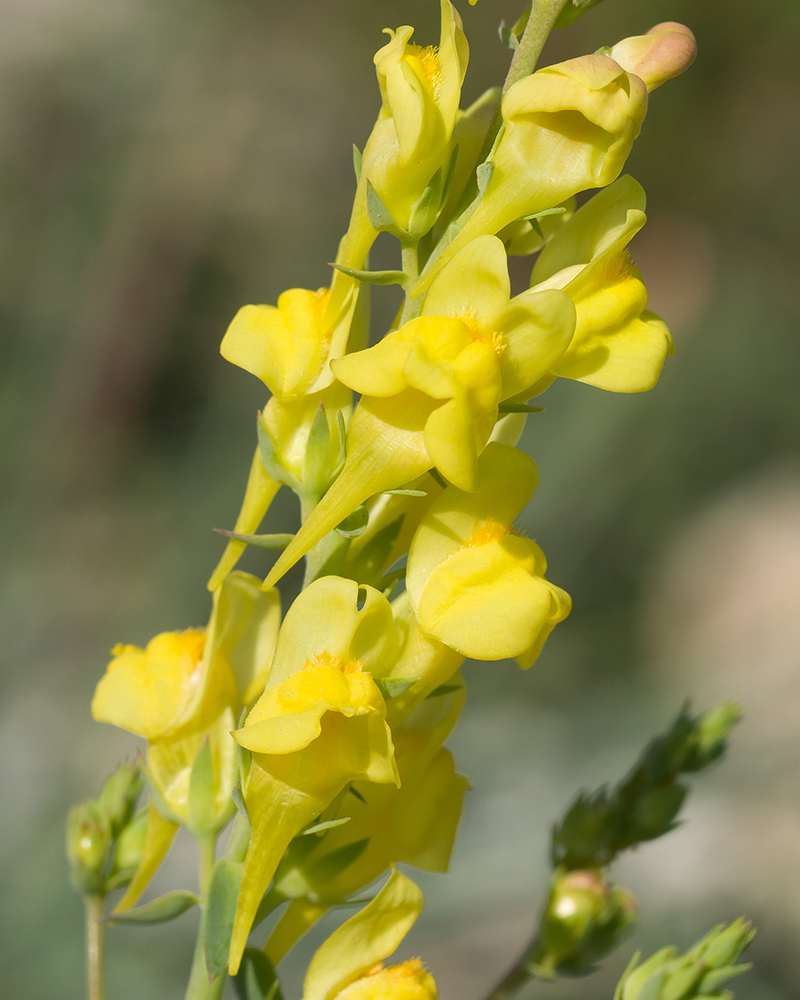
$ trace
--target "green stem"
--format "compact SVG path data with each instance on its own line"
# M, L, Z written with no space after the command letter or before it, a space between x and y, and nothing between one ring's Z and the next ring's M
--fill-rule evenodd
M205 899L208 889L216 859L216 841L217 839L215 834L208 834L198 838L199 874L199 884L201 896Z
M527 982L532 977L527 968L527 959L528 951L522 957L493 989L486 995L485 1000L507 1000L519 991Z
M87 985L87 1000L103 1000L104 993L103 982L103 960L104 928L103 920L104 896L86 896L85 901L86 931Z
M237 813L226 849L225 855L229 860L237 862L243 862L249 845L252 829L250 822L242 815Z
M419 240L401 243L402 269L408 277L408 286L415 284L419 276ZM406 293L402 311L399 322L400 326L419 315L423 302L422 297L418 296L413 299Z
M199 880L201 896L201 912L189 980L185 995L185 1000L219 1000L223 991L226 978L225 973L210 980L207 969L205 955L205 927L207 896L216 859L217 834L207 834L197 837Z

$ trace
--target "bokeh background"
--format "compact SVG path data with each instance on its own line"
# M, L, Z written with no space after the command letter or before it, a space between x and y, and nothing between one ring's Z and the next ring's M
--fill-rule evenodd
M1 491L0 934L3 994L21 1000L82 996L81 906L67 885L62 828L68 803L91 792L134 740L91 721L87 704L112 644L206 621L205 579L222 546L211 527L232 525L252 452L259 383L218 357L218 342L239 304L273 301L285 287L325 285L353 192L351 142L363 145L379 103L371 59L386 25L413 23L423 44L436 40L436 0L0 0L0 417ZM658 91L628 167L650 194L650 222L632 246L657 310L673 327L678 349L653 393L625 398L567 382L553 387L525 433L543 482L522 524L548 553L551 578L571 592L575 609L527 675L510 664L468 665L471 700L451 746L473 783L451 875L422 878L429 904L406 949L426 954L446 999L478 1000L528 937L546 886L547 829L577 789L620 777L648 737L666 724L687 695L699 709L723 698L739 698L747 712L726 763L697 782L680 829L621 863L615 875L641 898L641 928L594 979L531 988L530 996L605 998L634 946L688 945L715 921L746 912L760 924L755 967L737 989L742 998L800 997L800 352L800 6L794 0L610 0L549 42L550 61L586 52L670 18L695 29L702 54L689 74ZM194 928L189 915L164 928L111 931L108 994L114 1000L180 997ZM499 19L516 20L522 0L483 0L462 12L473 49L465 99L502 80L508 58L495 33ZM190 885L195 875L188 843L174 849L161 882ZM289 530L297 513L282 494L270 530ZM375 308L378 322L392 312L389 290ZM290 995L297 995L298 961L286 971ZM388 241L377 262L396 267Z

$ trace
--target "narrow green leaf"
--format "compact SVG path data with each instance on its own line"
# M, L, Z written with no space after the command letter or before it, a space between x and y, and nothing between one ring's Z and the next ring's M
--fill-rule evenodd
M402 679L375 679L375 682L385 699L389 699L397 696L403 693L415 684L416 682L412 680Z
M428 496L426 491L411 489L395 489L393 490L386 490L380 495L393 495L404 496L421 497Z
M546 409L543 407L537 407L526 404L507 402L499 404L498 410L502 413L535 413L542 412Z
M206 907L204 932L206 965L209 976L216 977L222 974L227 967L236 905L242 873L243 865L223 857L216 862L209 887Z
M531 221L540 219L549 216L564 214L567 210L565 206L558 206L553 208L547 209L528 216L523 216L523 221Z
M362 794L351 784L347 790L356 797L361 802L366 805L366 800Z
M328 265L355 279L369 284L380 285L404 285L409 278L403 271L397 270L391 270L373 271L356 269L333 262Z
M116 923L149 925L163 923L176 918L192 907L199 904L199 898L193 893L177 889L136 908L111 914L104 918L106 923Z
M357 184L360 182L361 173L362 171L363 157L361 152L355 144L353 144L353 163Z
M437 468L433 467L428 471L431 476L437 483L440 486L445 490L449 485Z
M300 836L305 836L318 833L342 826L350 821L351 817L345 817L327 821L314 824L303 830Z
M284 1000L275 970L266 954L260 949L247 947L244 951L239 971L234 980L235 989L240 1000Z
M287 547L295 536L292 534L278 533L274 534L249 534L236 532L218 528L213 528L215 532L224 536L235 540L242 541L253 546L270 550L281 550Z

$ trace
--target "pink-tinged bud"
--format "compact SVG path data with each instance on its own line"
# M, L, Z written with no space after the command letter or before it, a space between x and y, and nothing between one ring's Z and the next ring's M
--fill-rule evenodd
M624 39L614 45L608 53L625 71L639 76L645 83L649 93L667 81L681 74L691 66L697 56L697 44L694 34L688 27L676 22L664 22L653 27L645 34Z

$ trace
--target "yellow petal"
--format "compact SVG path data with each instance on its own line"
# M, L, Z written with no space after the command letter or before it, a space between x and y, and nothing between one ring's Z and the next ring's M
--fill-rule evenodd
M204 630L189 630L182 633L162 633L150 641L145 650L132 646L116 647L115 654L97 688L92 703L92 715L98 721L111 723L145 738L159 738L177 730L188 722L202 696L203 658L206 639Z
M281 628L269 682L270 690L303 668L306 663L322 656L340 659L344 664L358 659L365 670L374 671L380 676L382 661L394 659L397 642L390 605L384 596L373 588L339 577L329 576L315 581L301 593L289 609Z
M532 289L514 298L498 319L498 328L503 334L505 346L499 360L502 383L502 398L506 399L529 391L561 358L571 343L576 323L576 310L572 299L565 292L554 290L539 291Z
M343 988L395 951L417 918L423 906L422 893L412 881L396 870L375 898L361 910L334 931L317 951L309 964L304 985L303 1000L331 1000Z
M521 655L532 646L551 616L552 586L540 577L531 574L538 547L528 539L509 536L486 545L462 549L432 573L419 602L418 613L421 627L464 655L479 659L494 660Z
M348 986L337 995L337 1000L436 1000L438 994L434 979L426 970L419 959L412 959L401 964L371 972Z
M604 330L581 343L555 370L556 374L575 379L600 388L617 392L638 392L650 390L656 383L667 354L672 352L672 339L666 324L652 312L646 312L615 330Z
M264 590L260 580L250 574L234 571L228 575L215 595L214 608L209 626L210 656L219 658L232 672L241 704L251 704L265 688L276 646L281 617L280 594L274 589Z
M403 391L408 384L404 374L404 367L412 346L410 338L402 330L389 334L373 347L341 358L331 364L336 378L355 391L365 395L382 397L395 395Z
M433 283L425 299L422 315L438 315L447 316L467 314L473 316L477 322L491 328L499 314L509 302L510 286L506 254L502 242L495 237L486 235L477 238L462 248L439 274Z
M412 605L416 608L429 576L437 566L467 544L480 525L489 517L501 525L510 526L528 502L538 484L538 471L534 462L522 450L491 442L480 457L478 490L471 493L450 487L436 500L421 523L411 547L408 560L407 587Z
M260 449L256 448L250 470L244 499L233 530L238 533L251 534L256 532L281 484L273 481L267 473L260 455ZM226 576L234 567L246 547L246 543L231 538L207 585L208 589L213 592L218 588Z
M264 951L274 966L278 964L300 938L328 911L329 906L313 902L305 898L298 898L291 901L264 945Z

